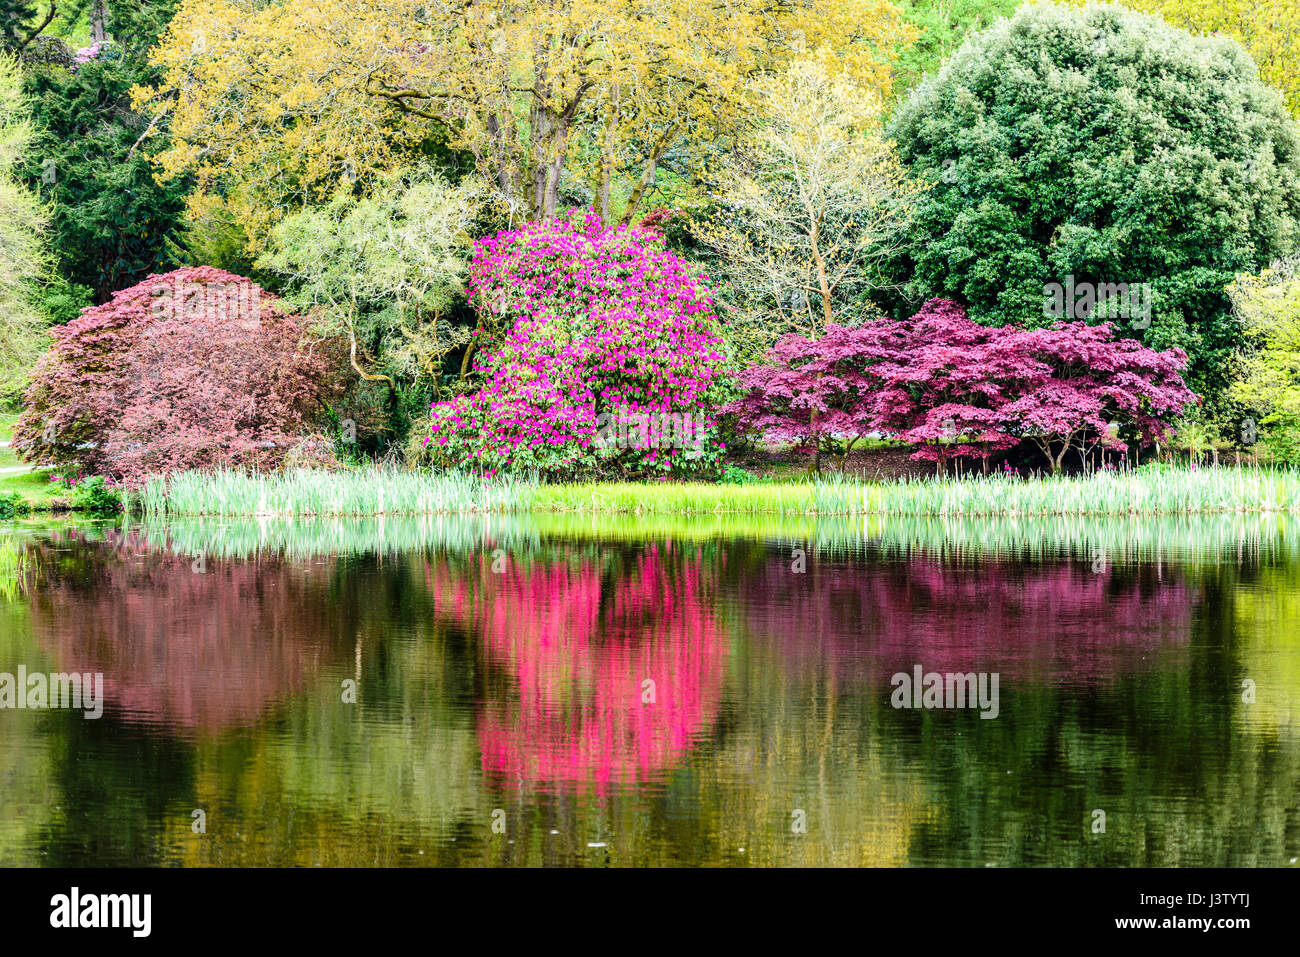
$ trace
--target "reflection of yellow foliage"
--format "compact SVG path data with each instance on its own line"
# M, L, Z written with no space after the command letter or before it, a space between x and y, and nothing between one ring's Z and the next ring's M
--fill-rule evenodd
M193 833L192 809L181 807L165 817L163 845L175 852L183 866L392 866L405 862L399 855L402 840L427 849L446 843L461 822L486 823L492 810L479 778L477 740L472 728L441 728L415 724L363 722L353 716L340 723L324 715L334 705L322 705L309 721L335 725L303 728L316 746L305 749L300 735L258 734L258 749L236 773L218 767L220 747L201 744L200 762L205 766L196 781L194 807L206 811L206 834Z
M1300 590L1295 579L1282 568L1264 568L1258 582L1239 586L1234 606L1236 631L1243 643L1241 660L1243 669L1235 684L1234 693L1241 695L1240 680L1249 679L1255 683L1256 702L1240 704L1240 711L1248 725L1273 732L1293 735L1300 731Z
M487 825L493 808L482 782L477 734L469 719L428 702L449 703L453 693L428 676L443 675L443 651L436 637L428 636L388 650L398 674L422 676L420 682L386 690L384 716L366 710L364 701L345 705L338 690L348 673L336 672L291 706L279 727L258 729L247 751L228 740L198 743L194 806L207 812L207 833L193 834L191 808L178 808L166 817L164 844L187 866L392 866L407 862L401 856L403 843L431 849L447 843L461 825ZM233 751L241 757L236 766L222 764ZM360 645L374 648L374 639Z
M863 747L863 714L855 707L845 706L833 679L823 674L807 682L787 677L782 664L761 655L737 662L739 686L746 688L743 725L727 738L726 747L707 761L693 761L692 775L699 781L699 810L725 862L754 865L892 867L907 865L913 829L933 814L926 806L922 781L894 757L880 750L877 739ZM794 833L795 811L802 811L807 833Z
M0 867L30 867L47 863L40 855L42 833L57 819L56 807L62 801L54 755L54 739L47 733L42 733L40 712L4 712L4 733L0 737L0 781L4 782L3 814L0 818Z

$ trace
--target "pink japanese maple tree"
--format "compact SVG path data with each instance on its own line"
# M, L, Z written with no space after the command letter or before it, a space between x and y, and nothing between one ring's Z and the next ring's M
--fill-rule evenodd
M1186 386L1180 374L1187 365L1187 354L1180 349L1154 351L1131 339L1115 339L1109 322L1091 326L1083 322L1063 322L1046 329L1024 330L1007 327L1002 338L1007 351L1023 356L1026 362L1050 369L1050 375L1035 374L1016 382L999 414L1004 428L1039 445L1056 472L1060 470L1065 454L1073 447L1083 456L1093 445L1125 452L1129 446L1119 438L1119 428L1127 426L1143 445L1166 439L1171 431L1170 421L1200 399Z
M329 361L321 351L304 345L302 321L247 279L210 267L193 267L151 276L54 330L55 342L36 365L12 445L26 461L50 463L73 473L98 474L136 486L148 475L200 467L233 466L276 467L307 430L331 381Z

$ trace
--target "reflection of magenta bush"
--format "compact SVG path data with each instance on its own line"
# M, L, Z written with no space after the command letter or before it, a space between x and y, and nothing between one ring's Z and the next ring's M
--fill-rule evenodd
M485 564L467 574L445 566L430 567L427 579L441 614L473 627L491 664L505 673L509 683L489 693L479 723L484 770L518 786L548 785L603 790L612 783L653 780L672 768L708 729L717 712L729 654L728 638L715 619L714 572L697 556L676 555L651 544L628 572L611 581L598 565L568 557L496 575Z
M1171 567L1159 581L1151 568L1123 575L1108 563L1098 572L1086 560L1036 565L992 561L954 562L924 556L886 563L821 565L806 575L792 574L787 556L771 559L739 578L738 607L744 608L751 634L778 655L792 671L825 669L858 686L880 690L894 673L922 664L927 671L1000 672L1006 687L1038 677L1092 686L1152 666L1158 650L1188 646L1198 591Z
M723 359L712 300L701 279L650 230L607 227L592 213L493 235L478 242L470 271L470 299L482 318L479 329L502 329L475 362L485 384L474 394L434 404L427 448L442 464L472 464L488 473L534 471L551 476L634 473L665 476L714 470L721 450L714 437L712 406ZM648 416L703 424L703 435L675 433L656 442L607 442L608 422Z

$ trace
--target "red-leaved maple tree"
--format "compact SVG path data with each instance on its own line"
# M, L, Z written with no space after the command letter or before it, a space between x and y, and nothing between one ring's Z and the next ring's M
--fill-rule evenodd
M1171 420L1197 399L1180 377L1188 359L1181 350L1154 351L1133 340L1115 338L1111 325L1064 321L1043 329L981 326L968 318L961 306L949 299L933 299L908 321L880 319L852 328L832 326L820 340L791 335L781 340L762 364L743 371L738 379L744 395L729 407L743 425L771 439L817 447L829 437L844 442L846 449L863 436L877 434L896 438L915 446L913 458L941 463L958 457L987 458L1027 440L1039 446L1056 472L1071 448L1083 454L1096 447L1126 451L1120 432L1127 430L1145 444L1166 438Z
M200 467L233 466L276 467L307 430L329 378L330 363L320 351L304 345L302 321L247 279L209 267L195 267L152 276L54 330L55 342L35 367L12 444L26 461L53 464L73 473L98 474L136 486L146 475Z

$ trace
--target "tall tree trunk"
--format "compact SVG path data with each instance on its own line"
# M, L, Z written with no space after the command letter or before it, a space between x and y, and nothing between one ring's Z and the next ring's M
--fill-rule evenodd
M822 300L823 312L823 334L832 322L833 316L831 293L826 272L825 262L819 247L819 222L816 218L812 220L810 232L810 245L818 278L819 289Z
M641 177L629 198L625 209L620 221L620 225L628 225L648 190L655 182L658 162L674 138L678 128L676 123L672 123L664 130L651 152Z
M851 452L852 448L859 438L858 436L852 436L846 444L845 450L841 458L840 471L841 475L846 473L847 460Z
M1052 466L1053 474L1059 474L1062 466L1063 460L1070 447L1068 441L1063 447L1059 454L1052 461Z
M825 264L818 245L819 231L819 223L813 218L810 234L811 246L818 275L823 308L823 334L831 322L833 317L828 280L826 276ZM810 419L810 429L816 442L815 461L815 468L820 471L820 448L819 417L817 411L813 409Z
M553 134L552 114L547 105L551 91L548 76L545 70L546 51L540 37L534 45L533 64L534 73L532 102L530 107L529 180L529 196L530 218L536 222L545 218L546 196L552 156L548 148Z
M510 162L511 148L507 138L507 132L494 113L487 117L486 128L489 135L489 148L492 154L491 164L494 168L497 185L505 196L513 197L516 185Z
M531 220L539 221L545 218L545 200L549 166L544 145L550 138L549 119L543 110L534 105L533 111L532 136L530 167L530 190L529 203Z
M547 165L547 173L543 205L543 218L548 219L554 217L558 203L558 189L567 147L568 120L562 116L554 125L552 155Z
M611 92L607 110L602 146L597 193L598 209L602 222L608 224L611 218L610 199L610 191L614 158L615 134L619 113L619 100L620 88L616 83Z

